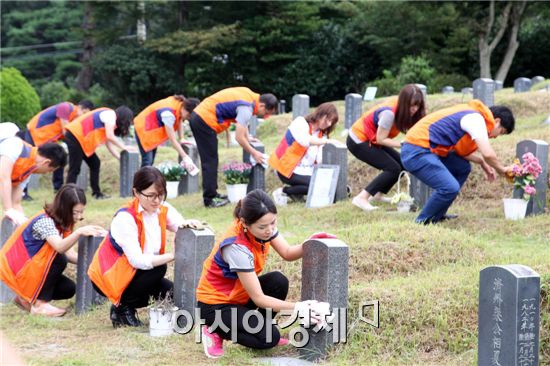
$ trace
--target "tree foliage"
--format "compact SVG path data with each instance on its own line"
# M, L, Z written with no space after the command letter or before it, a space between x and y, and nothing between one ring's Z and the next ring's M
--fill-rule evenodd
M41 110L40 104L40 100L37 93L20 71L14 68L9 67L5 67L0 70L0 101L0 120L3 122L13 122L23 128L29 120L37 113Z

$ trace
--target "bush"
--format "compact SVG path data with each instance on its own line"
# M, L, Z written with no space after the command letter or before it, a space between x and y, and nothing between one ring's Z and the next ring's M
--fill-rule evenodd
M62 102L69 100L70 92L61 81L52 81L40 87L41 104L43 109L56 104Z
M10 121L16 123L19 127L23 128L32 117L41 110L39 97L35 90L21 73L20 71L14 68L9 67L0 69L0 94L2 97L0 101L0 118L1 122Z
M421 56L416 57L409 56L402 58L399 71L398 76L399 83L403 85L411 83L418 83L428 85L431 81L435 71L430 65L429 61L425 57Z
M378 88L377 92L377 96L386 96L395 95L399 93L401 85L397 78L393 75L391 71L387 70L383 70L383 77L375 80L372 84Z

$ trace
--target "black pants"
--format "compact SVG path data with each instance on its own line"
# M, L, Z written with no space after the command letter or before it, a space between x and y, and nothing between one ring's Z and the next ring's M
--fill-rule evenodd
M38 299L48 302L54 300L69 299L75 295L75 283L67 277L62 274L67 265L66 255L58 253L54 259L47 275L43 286L40 293L37 298Z
M382 171L365 189L369 194L373 196L379 192L386 194L398 180L400 172L404 170L400 157L399 152L389 147L377 145L372 145L369 141L357 144L348 135L347 142L348 150L358 159Z
M121 299L120 303L135 309L144 307L148 305L150 297L157 299L163 299L167 294L173 290L173 283L164 277L167 270L167 265L165 264L149 270L137 270L132 280L123 293ZM93 285L94 289L99 293L104 295L102 291L94 284Z
M206 325L211 326L214 322L216 310L220 312L222 321L230 331L226 332L218 327L214 331L224 339L231 340L231 308L237 309L237 343L251 348L262 349L272 348L278 344L280 337L279 331L275 325L270 323L269 318L266 325L266 309L258 309L261 317L263 317L263 326L257 333L253 334L247 332L244 326L244 317L247 312L252 311L258 308L251 299L247 304L243 305L227 304L219 304L211 305L200 302L197 303L201 314L201 319L204 319ZM259 277L260 284L264 294L281 300L285 300L288 293L289 281L281 272L270 272ZM249 327L253 329L258 326L259 322L257 316L250 316L247 321ZM267 341L267 327L271 328L271 338L270 342ZM272 318L277 314L273 311Z
M311 176L292 174L290 178L288 178L278 172L277 172L279 179L285 184L290 185L283 188L283 192L288 195L299 196L307 196L311 179Z
M201 163L202 175L203 199L205 204L208 204L217 194L218 184L217 186L218 163L218 144L217 135L215 131L207 125L201 117L194 113L193 112L189 120L189 124L195 139Z
M95 153L88 157L85 154L80 144L74 135L68 130L65 135L65 141L67 144L69 152L69 166L67 178L67 183L76 183L81 167L82 161L84 160L88 166L90 171L90 183L92 190L92 194L96 195L101 193L99 185L100 167L101 163L99 157Z

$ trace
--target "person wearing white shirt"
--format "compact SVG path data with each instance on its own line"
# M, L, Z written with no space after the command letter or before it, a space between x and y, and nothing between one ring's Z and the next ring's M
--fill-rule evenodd
M110 315L113 326L140 326L141 322L136 317L136 308L147 307L150 296L156 299L165 297L173 288L173 283L165 277L168 263L174 260L174 244L171 251L165 251L166 232L162 232L165 221L165 230L176 232L180 226L185 225L197 228L201 223L196 220L185 220L172 205L164 201L166 196L166 181L157 168L149 167L142 167L134 176L133 185L133 192L134 198L129 205L119 210L115 215L111 223L109 235L109 243L105 242L101 245L113 245L123 252L131 269L136 270L130 282L124 289L120 289L123 293L114 295L120 296L120 304L112 306ZM103 286L97 279L98 272L90 275L96 289L111 299L113 285ZM94 262L89 271L94 272ZM97 252L101 253L101 246Z

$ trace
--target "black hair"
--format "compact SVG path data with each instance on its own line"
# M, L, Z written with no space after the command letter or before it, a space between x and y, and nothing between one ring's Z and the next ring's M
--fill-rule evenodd
M184 109L190 113L197 107L200 102L201 101L197 98L186 98L183 103L184 107Z
M143 191L152 185L154 185L157 191L157 193L166 196L167 189L166 188L166 181L164 177L158 169L154 167L150 166L146 166L139 169L135 174L133 180L133 188L139 193Z
M274 203L267 193L261 190L255 189L247 194L244 198L239 201L236 206L233 214L236 219L242 219L246 225L251 225L253 224L267 213L277 214L277 209Z
M37 151L39 155L50 160L49 166L55 168L64 167L67 163L67 153L62 146L56 143L49 142L44 144L39 147Z
M53 203L44 205L44 209L48 216L52 218L57 226L66 231L68 230L72 230L75 224L73 212L74 207L78 204L86 205L86 197L84 191L75 184L71 183L70 184L66 184L61 187L55 196Z
M492 113L494 118L500 118L500 125L505 128L508 134L512 133L515 127L515 119L512 111L508 107L504 106L496 105L498 106L493 106L489 108Z
M115 110L116 116L116 124L115 135L117 136L124 137L128 135L129 131L129 127L133 121L134 115L132 111L129 107L125 106L120 106Z
M260 103L264 103L265 105L266 111L274 111L275 109L278 105L278 101L276 96L270 93L265 93L267 94L262 94L259 99Z
M79 106L83 108L87 109L90 111L94 109L94 104L90 100L84 99L78 103L78 107Z

